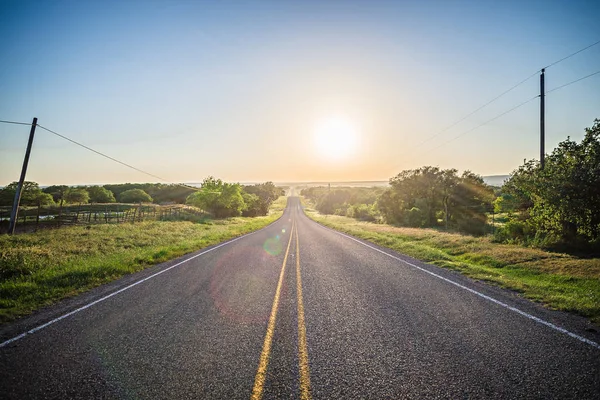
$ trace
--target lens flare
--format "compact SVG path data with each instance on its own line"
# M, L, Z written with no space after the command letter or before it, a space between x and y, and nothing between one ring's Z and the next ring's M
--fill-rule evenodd
M275 256L280 254L282 250L282 245L279 236L277 236L272 238L268 238L263 245L263 249L269 254Z

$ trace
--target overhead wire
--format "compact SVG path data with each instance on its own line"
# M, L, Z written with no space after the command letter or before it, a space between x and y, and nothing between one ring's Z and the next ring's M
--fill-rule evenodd
M447 131L460 123L497 100L518 87L532 78L538 74L540 70L538 70L510 88L500 94L476 109L452 124L443 129L435 134L429 137L415 146L417 148L426 143L432 139Z
M545 95L573 84L583 80L591 77L595 75L600 74L600 70L583 77L570 82L557 87L552 89L545 92Z
M186 185L171 182L154 174L145 171L94 149L58 133L37 123L37 126L44 130L87 150L141 173L147 175L164 182L174 184L188 188L197 189ZM415 149L457 125L523 84L538 74L542 70L538 70L527 77L474 110L450 125L416 145ZM540 97L538 95L530 99L517 105L506 111L476 126L429 150L436 149L453 141L511 112ZM600 44L599 40L544 67L546 69L560 63L594 46ZM552 89L546 92L546 95L553 92L598 74L600 71L596 72ZM32 123L4 120L0 120L0 123L23 125L32 125Z
M537 95L521 103L486 121L458 135L447 141L446 141L435 147L430 148L427 150L433 150L443 146L473 131L480 128L485 125L519 108L540 97L540 95ZM595 72L552 89L545 92L545 95L563 88L578 82L596 75L600 74L600 70Z
M427 142L452 128L505 95L515 89L535 76L543 70L541 68L526 78L468 114L462 118L421 142L414 147L416 149ZM449 143L507 114L540 97L538 94L536 96L526 101L519 104L487 121L472 128L435 147L428 149L429 150L436 149ZM597 41L566 56L560 59L555 61L543 68L546 69L558 64L596 45L600 44L600 40ZM545 95L591 77L600 73L600 71L598 71L545 92Z
M502 97L526 82L542 71L539 69L529 76L492 99L476 109L440 131L424 140L413 148L417 148L452 128L489 105ZM545 67L543 68L545 69L549 68L566 60L596 45L600 44L600 40L597 41L562 58L553 62ZM580 79L581 80L596 74L596 73L593 74ZM577 82L575 81L568 84L571 84ZM560 88L556 88L552 90L557 90Z
M449 140L440 144L441 145L428 149L433 150L443 146L471 132L480 128L489 123L494 121L499 118L523 106L540 97L541 96L537 95L527 100L492 118L466 131L465 131Z
M32 125L32 123L21 122L13 121L4 120L0 120L0 123L12 124L23 125Z
M598 41L579 50L573 53L554 62L543 68L546 69L553 66L574 56L590 48L599 44L600 44L600 40L598 40Z
M38 127L61 138L70 142L76 145L86 149L101 156L118 163L129 168L144 174L160 180L164 182L171 183L165 179L151 173L147 172L115 158L105 154L90 147L76 141L54 131L39 124L37 124Z

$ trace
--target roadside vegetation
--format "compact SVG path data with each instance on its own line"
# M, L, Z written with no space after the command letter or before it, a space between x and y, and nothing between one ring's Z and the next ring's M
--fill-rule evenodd
M502 229L497 231L496 240L501 242L522 244L582 254L594 254L600 257L600 120L596 119L592 128L587 128L583 140L579 143L568 139L560 143L546 159L544 169L535 159L527 162L512 173L510 179L503 185L500 196L494 202L496 211L506 213L508 219Z
M279 218L282 214L287 198L278 196L270 198L264 213L259 216L218 218L208 212L203 218L192 221L148 221L136 223L104 224L65 227L15 235L0 235L0 322L5 322L84 291L145 268L264 227ZM279 193L280 189L273 187Z
M458 271L474 279L486 281L518 292L528 298L542 303L554 309L573 312L588 317L596 324L600 325L600 258L580 258L570 255L513 245L495 243L492 236L479 237L430 229L400 227L361 221L348 217L333 215L322 215L305 202L307 215L314 220L339 231L361 238L432 264Z
M600 256L600 120L595 120L593 127L585 129L585 138L579 143L568 139L560 143L546 159L544 169L536 159L528 161L514 171L502 187L493 187L485 184L483 178L469 171L458 174L457 170L426 166L416 169L403 171L389 180L389 187L358 188L354 187L305 187L301 192L321 214L351 217L361 221L377 222L406 227L429 228L478 236L493 234L493 242L521 245L589 257Z
M537 160L527 161L515 171L501 188L486 185L481 177L469 171L460 174L454 169L442 169L427 166L402 172L390 179L388 188L315 187L305 188L300 192L308 203L307 214L317 221L333 228L374 242L436 265L457 270L476 279L488 281L519 292L525 296L557 309L576 312L600 323L600 120L596 120L592 128L587 128L583 140L579 143L567 139L559 144L546 159L544 169Z
M129 184L72 187L61 185L56 185L42 188L35 182L24 182L17 222L17 232L28 232L47 227L58 227L79 224L119 223L155 220L186 220L197 221L207 218L220 218L238 216L247 216L252 217L266 215L272 202L285 193L285 189L277 187L271 182L245 186L234 183L226 183L212 177L205 179L200 188L170 184ZM13 182L0 190L0 232L7 231L11 209L18 182Z

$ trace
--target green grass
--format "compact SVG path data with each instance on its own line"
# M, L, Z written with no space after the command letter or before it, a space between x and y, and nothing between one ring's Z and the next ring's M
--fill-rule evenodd
M252 218L233 218L222 220L209 220L202 223L195 223L187 221L171 222L152 221L139 223L109 224L69 227L51 230L42 230L36 233L13 235L0 235L0 322L9 321L38 309L121 277L141 270L147 267L264 227L280 217L288 198L282 197L273 204L268 216Z
M467 276L519 292L525 297L541 303L553 309L572 312L588 317L594 323L600 325L600 258L584 259L565 254L549 252L538 249L493 243L490 237L476 237L427 229L404 228L358 221L351 218L331 215L325 216L318 213L305 202L305 213L315 221L335 229L367 240L438 266L458 271Z

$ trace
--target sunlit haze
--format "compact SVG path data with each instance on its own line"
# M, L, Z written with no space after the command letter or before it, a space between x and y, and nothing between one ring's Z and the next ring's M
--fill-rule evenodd
M428 2L378 1L247 1L233 2L157 1L4 1L0 13L0 120L28 122L37 116L39 124L119 160L172 182L198 182L210 175L235 182L345 181L386 180L402 170L428 165L472 171L482 175L508 174L526 159L539 158L539 98L539 76L534 72L599 40L600 1L432 1ZM37 128L27 179L44 185L137 182L154 182L158 180L109 160ZM600 114L600 74L548 94L546 101L546 148L548 152L568 136L577 141ZM29 132L29 126L0 124L0 186L18 179ZM548 91L600 70L600 44L546 69L546 87ZM531 75L529 79L493 103L450 128L446 128ZM530 102L494 120L499 115L532 98Z
M359 132L356 127L348 120L343 117L335 116L330 117L318 122L314 132L314 138L316 147L325 160L337 162L344 158L350 157L356 152L359 141Z

